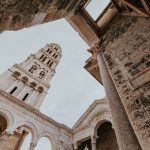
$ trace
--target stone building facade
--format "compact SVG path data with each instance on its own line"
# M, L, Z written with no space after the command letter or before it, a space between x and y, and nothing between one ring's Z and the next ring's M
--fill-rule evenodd
M54 1L57 10L47 14L49 14L48 21L64 17L70 24L80 35L89 46L91 48L87 51L93 55L87 60L84 68L104 86L107 98L107 103L109 108L108 112L102 99L99 106L94 107L94 103L99 103L96 100L79 120L71 130L63 125L58 124L59 131L63 134L61 137L57 136L57 149L60 145L62 149L71 149L72 144L75 149L90 149L94 150L99 149L110 149L109 145L104 143L107 141L112 144L113 149L126 150L150 150L150 66L150 33L149 29L150 25L150 2L147 0L111 0L107 7L103 11L95 21L86 10L86 6L90 1L71 1L64 0L62 4L60 0ZM38 11L27 13L25 10L33 10L28 3L24 4L14 0L13 3L7 4L12 0L4 0L0 2L2 14L0 17L0 31L11 30L16 30L45 22L45 16L42 16L48 5L38 5ZM4 110L4 99L9 102L9 96L8 91L2 89L1 93L3 100L1 100L2 112L1 119L3 123L0 130L3 134L1 137L1 144L5 143L12 133L17 127L12 130L9 129L10 125L6 127L9 119L15 121L10 113ZM13 14L19 15L19 6L28 6L23 12L26 16L22 14L22 20L28 21L24 24L21 24L20 17L16 16L13 19ZM93 129L94 125L94 119L90 118L100 105L99 111L103 108L103 113L98 113L94 116L97 117L96 134ZM18 99L11 96L12 102L17 102L21 105L24 105L24 102L14 99ZM70 1L72 3L72 9L67 13L62 13L69 8ZM36 144L37 140L33 140L30 149L33 149ZM23 132L28 133L27 129L28 125L25 125ZM59 3L61 7L64 6L60 14L58 5ZM38 112L40 104L39 104L34 111ZM50 10L53 10L53 5L50 5ZM17 136L20 131L18 128L19 131L15 130ZM26 20L27 15L31 18ZM15 65L11 70L17 68ZM32 25L32 18L35 21ZM7 74L12 74L9 70ZM101 120L101 114L104 118ZM43 85L45 90L48 89ZM31 4L35 4L33 0ZM31 104L30 108L35 104ZM37 133L36 137L40 137ZM53 12L58 12L57 15ZM12 83L8 83L6 86Z

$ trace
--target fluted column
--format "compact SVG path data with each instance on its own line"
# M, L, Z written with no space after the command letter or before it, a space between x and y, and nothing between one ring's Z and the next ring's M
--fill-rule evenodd
M5 132L0 138L0 150L4 150L4 148L8 140L9 136L11 136L11 134L7 132Z
M97 150L96 145L96 137L91 137L91 140L92 150Z
M34 150L34 149L36 146L36 144L32 143L30 143L30 147L29 150Z
M99 63L100 72L103 83L107 97L109 101L111 111L113 122L114 127L118 144L119 148L119 150L141 150L141 148L133 130L130 123L124 108L119 96L112 80L105 63L103 57L102 53L100 53L97 55L98 65Z

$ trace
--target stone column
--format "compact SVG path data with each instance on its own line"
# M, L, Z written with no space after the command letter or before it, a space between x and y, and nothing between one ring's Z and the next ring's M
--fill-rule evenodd
M7 132L5 132L0 138L0 150L4 150L5 144L7 143L8 139L11 134Z
M103 83L105 89L106 95L108 99L111 111L113 123L119 148L119 150L141 150L141 148L133 130L130 123L124 108L119 96L112 80L109 73L105 63L104 60L102 53L100 53L97 55L98 65L99 63L100 72Z
M74 150L78 150L78 143L77 142L73 144L74 148Z
M96 145L96 137L91 137L91 140L92 150L97 150Z
M30 147L29 150L34 150L34 149L36 146L36 144L32 143L30 143Z

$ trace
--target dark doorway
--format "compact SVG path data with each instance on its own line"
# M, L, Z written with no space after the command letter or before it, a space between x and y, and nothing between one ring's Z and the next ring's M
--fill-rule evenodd
M119 150L117 142L115 133L113 127L112 129L112 124L110 122L106 122L102 124L101 124L97 131L98 138L96 144L97 142L97 150Z

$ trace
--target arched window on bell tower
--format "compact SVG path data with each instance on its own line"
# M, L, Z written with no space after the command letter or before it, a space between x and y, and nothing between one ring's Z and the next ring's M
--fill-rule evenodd
M43 56L42 62L43 62L47 59L46 55L44 58Z
M29 70L29 72L33 73L36 69L37 71L37 66L33 65Z
M52 52L52 50L50 50L49 54L53 53Z
M39 74L38 78L42 79L45 75L45 72L43 71L42 70Z
M49 66L50 67L52 67L53 63L52 61Z
M51 61L52 60L48 60L47 65L49 65Z
M44 55L43 53L40 58L41 59L43 59Z

